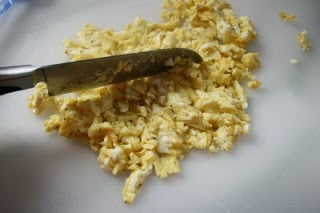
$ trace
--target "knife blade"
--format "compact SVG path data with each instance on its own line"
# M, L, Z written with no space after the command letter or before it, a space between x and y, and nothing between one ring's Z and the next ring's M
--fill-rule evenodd
M196 63L202 63L202 58L198 53L190 49L182 48L171 48L169 49L163 49L111 56L107 57L57 64L45 66L37 68L30 65L0 68L0 82L6 80L23 78L27 81L27 85L31 87L39 82L44 82L47 84L49 95L53 96L78 90L119 83L139 78L151 76L163 72L168 71L171 67L184 64L174 64L175 57L179 57L184 60L191 60ZM33 74L33 80L29 77Z

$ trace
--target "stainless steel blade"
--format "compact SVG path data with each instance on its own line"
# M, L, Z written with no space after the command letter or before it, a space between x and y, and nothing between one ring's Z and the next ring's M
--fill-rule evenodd
M179 48L173 48L171 49L162 49L129 54L111 56L109 57L65 63L41 67L35 71L35 82L45 82L48 87L49 95L56 95L82 89L118 83L127 81L143 77L154 75L158 73L166 71L175 65L167 62L177 57L185 59L189 58L199 64L203 59L195 52L189 49Z

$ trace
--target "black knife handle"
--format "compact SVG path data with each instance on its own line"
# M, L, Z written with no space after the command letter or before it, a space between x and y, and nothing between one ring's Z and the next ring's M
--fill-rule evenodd
M23 89L18 87L12 86L0 86L0 95L1 95L12 92L17 91Z

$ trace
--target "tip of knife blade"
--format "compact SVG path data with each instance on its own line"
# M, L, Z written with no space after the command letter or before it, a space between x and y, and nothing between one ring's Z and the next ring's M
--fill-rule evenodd
M168 49L164 49L154 50L152 51L156 54L164 54L168 56L175 57L180 57L186 59L190 59L194 62L197 63L201 63L203 60L201 56L195 51L191 49L185 48L170 48Z
M193 61L197 63L201 63L203 60L201 56L195 51L191 49L183 48L176 48L174 48L179 50L177 51L181 51L181 54L182 56L187 58L188 57L193 60Z

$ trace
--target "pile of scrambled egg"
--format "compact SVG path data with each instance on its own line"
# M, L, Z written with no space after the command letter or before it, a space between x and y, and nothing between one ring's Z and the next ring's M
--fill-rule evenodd
M36 84L34 93L29 99L29 105L37 115L44 110L53 106L56 111L45 122L46 131L58 131L61 136L84 139L97 154L101 167L110 171L115 175L129 171L130 174L126 181L122 193L124 203L131 203L139 191L146 177L154 171L162 179L180 171L180 160L192 149L205 149L214 152L230 150L238 137L249 132L250 117L246 111L248 105L246 92L240 82L247 82L249 87L258 88L261 83L253 75L251 71L259 67L258 53L246 51L246 45L256 38L256 32L252 23L248 17L237 17L230 4L223 0L163 0L163 23L151 23L138 16L132 24L128 24L123 31L115 31L111 29L102 30L87 24L78 34L78 41L65 40L65 51L73 61L155 49L179 47L193 49L202 56L204 62L184 67L177 67L170 71L155 76L109 86L101 87L78 92L71 96L63 96L49 97L45 83Z

